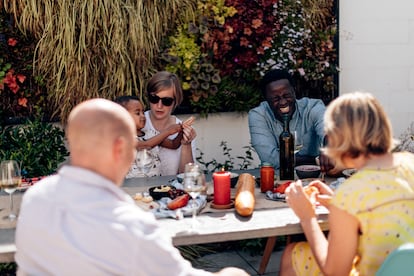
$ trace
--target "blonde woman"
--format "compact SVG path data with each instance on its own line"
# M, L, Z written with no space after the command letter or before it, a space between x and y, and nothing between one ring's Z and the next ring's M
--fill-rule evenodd
M392 152L393 142L391 124L379 102L369 93L356 92L340 96L328 106L325 116L325 131L330 143L323 150L329 157L345 166L359 170L336 189L335 193L326 185L320 182L310 183L318 189L316 196L319 202L329 209L329 234L327 239L319 227L314 209L300 182L292 183L286 190L287 201L300 220L308 242L293 243L288 245L282 258L281 275L374 275L388 254L405 242L414 242L414 155L407 152Z

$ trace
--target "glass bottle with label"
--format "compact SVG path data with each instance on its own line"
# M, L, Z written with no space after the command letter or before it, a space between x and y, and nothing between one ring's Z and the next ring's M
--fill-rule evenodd
M294 180L294 147L295 143L293 134L289 131L289 122L290 118L288 114L283 114L283 123L284 127L283 132L279 135L280 157L280 180Z

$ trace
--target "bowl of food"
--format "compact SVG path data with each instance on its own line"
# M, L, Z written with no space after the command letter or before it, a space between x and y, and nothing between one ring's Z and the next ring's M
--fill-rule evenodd
M155 200L158 200L164 197L168 197L172 199L187 193L184 190L175 188L174 186L166 185L160 185L162 186L158 186L149 188L149 193L151 197Z
M175 190L175 187L168 185L162 185L158 186L149 188L149 194L151 195L153 199L158 200L162 198L163 197L170 197L172 190Z
M311 178L318 178L320 175L321 171L320 166L314 165L302 165L295 167L296 174L300 179Z

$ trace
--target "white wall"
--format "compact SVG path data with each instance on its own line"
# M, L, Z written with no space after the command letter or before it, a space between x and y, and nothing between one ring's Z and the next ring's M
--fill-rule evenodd
M386 110L392 122L395 137L398 137L414 120L414 0L396 0L392 1L378 0L341 0L340 5L340 46L339 51L340 55L340 94L346 93L357 90L369 91L378 98Z
M242 148L250 145L250 137L248 125L247 113L225 112L227 113L217 113L211 114L206 118L201 118L195 114L196 120L193 126L197 133L197 138L196 142L197 146L204 154L203 159L208 162L214 158L221 163L225 161L220 143L223 141L227 142L227 146L232 149L230 152L231 156L235 158L235 164L241 164L237 159L237 156L245 156L246 149ZM260 164L258 156L254 152L253 156L254 158L253 167L256 167ZM177 115L181 119L186 119L191 115ZM197 156L199 156L199 151L197 151Z

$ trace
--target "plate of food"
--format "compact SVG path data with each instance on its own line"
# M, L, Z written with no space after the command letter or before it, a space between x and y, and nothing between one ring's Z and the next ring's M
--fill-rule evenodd
M357 171L357 169L356 169L350 168L352 169L346 169L342 171L342 173L345 177L349 177L356 173Z
M185 191L181 189L179 189L172 185L159 185L161 186L157 186L149 188L149 195L155 200L159 200L164 197L168 197L172 199L175 199L176 197L181 195L185 193Z
M136 204L146 211L150 211L158 218L164 218L169 217L179 219L185 216L191 216L193 209L193 202L187 192L171 185L160 185L148 189L148 192L136 193L134 197ZM205 195L201 195L194 200L194 203L198 213L203 207L204 208L207 202L207 198Z

